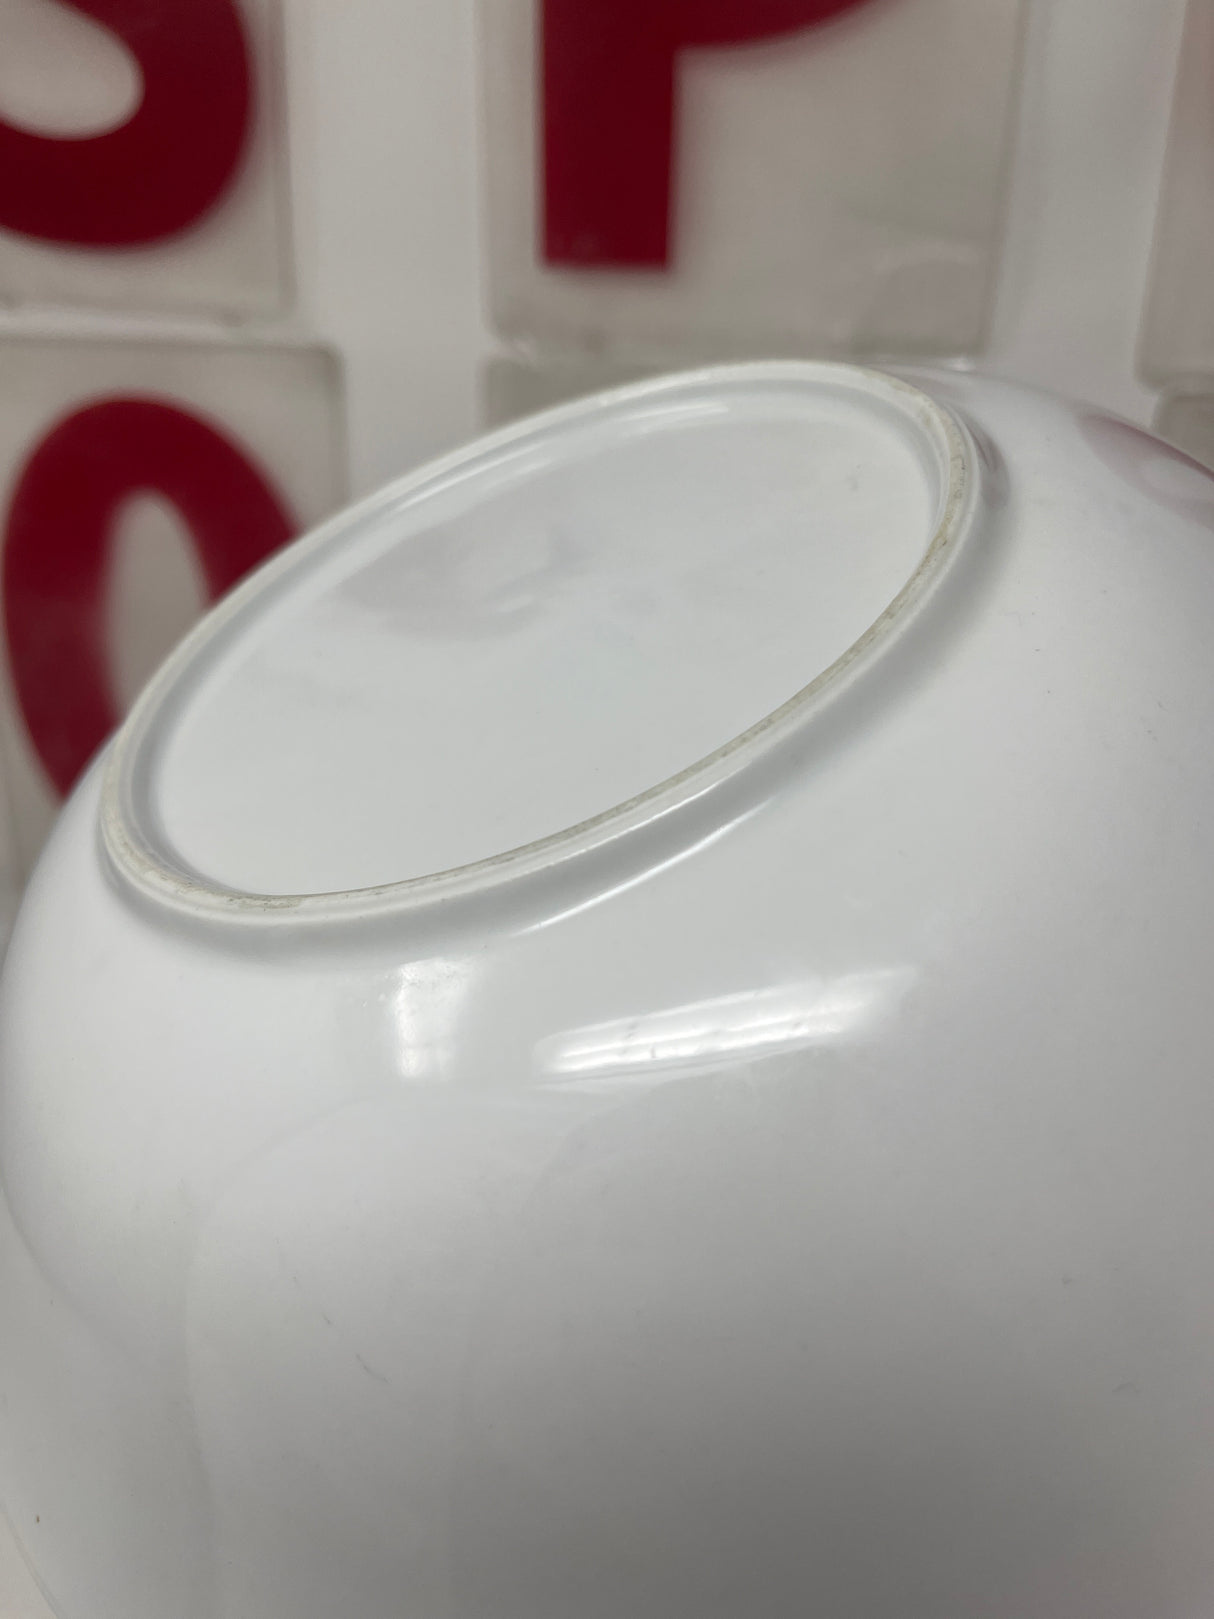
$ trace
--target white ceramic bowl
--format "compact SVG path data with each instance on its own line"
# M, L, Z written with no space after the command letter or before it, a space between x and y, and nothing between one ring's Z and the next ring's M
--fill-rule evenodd
M636 387L539 417L408 479L291 549L215 612L167 666L65 811L17 922L1 1003L0 1494L62 1619L638 1619L745 1615L888 1619L1190 1619L1214 1610L1214 537L1214 481L1125 424L1008 386L950 375L902 382L844 368L786 363L728 368Z

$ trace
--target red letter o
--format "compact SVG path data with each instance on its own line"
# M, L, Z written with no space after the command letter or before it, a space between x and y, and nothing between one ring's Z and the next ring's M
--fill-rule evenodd
M113 518L122 501L142 491L155 491L176 505L191 530L212 600L292 536L296 526L267 480L222 432L175 405L147 399L114 399L84 407L57 425L32 453L21 474L10 506L3 557L4 609L11 671L18 703L34 746L53 784L65 794L119 718L111 692L105 633L105 586Z

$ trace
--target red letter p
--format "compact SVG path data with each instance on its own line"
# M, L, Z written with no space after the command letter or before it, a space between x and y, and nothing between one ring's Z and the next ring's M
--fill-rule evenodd
M676 57L683 47L745 44L820 24L866 0L543 0L543 62L545 185L544 255L552 265L659 267L668 263L674 140Z

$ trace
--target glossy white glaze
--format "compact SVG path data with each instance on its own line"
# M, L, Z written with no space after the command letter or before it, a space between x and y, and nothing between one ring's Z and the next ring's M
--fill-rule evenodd
M403 805L398 865L382 817L355 851L349 782L314 771L302 838L269 839L306 709L288 690L280 737L248 684L248 725L206 730L274 637L277 608L339 573L416 486L372 504L252 582L185 650L69 804L19 917L0 1002L0 1494L62 1619L548 1619L818 1613L881 1619L1188 1619L1214 1604L1214 1269L1211 1265L1214 1003L1205 982L1214 939L1214 480L1136 429L1022 390L959 376L918 378L935 405L834 367L735 367L570 408L523 432L550 446L599 433L605 489L613 423L692 398L847 397L859 482L876 492L874 528L831 530L880 565L838 645L809 606L804 667L779 643L784 693L749 685L768 613L787 624L787 601L736 590L745 660L710 712L665 708L677 769L762 688L777 721L618 811L630 757L616 721L646 710L630 669L596 688L586 722L613 763L601 793L576 747L531 803L521 766L506 832L454 796L450 848L489 863L441 875L442 817ZM782 513L776 575L813 603L802 507L830 482L814 475ZM317 890L344 870L403 885L304 901L231 892L240 872ZM190 823L188 772L215 805L247 769L273 809ZM453 613L481 611L488 576L459 549L433 566ZM932 442L910 484L905 534L888 527L899 445ZM458 668L461 639L434 609L409 631ZM530 599L568 629L566 584L536 571ZM721 451L721 511L739 520L722 484L757 467L753 445ZM540 660L501 708L525 752L524 704ZM562 836L549 793L601 817ZM682 669L661 667L661 633L646 648L667 697ZM343 679L341 638L320 672L325 692ZM364 731L358 765L383 783Z
M821 675L888 610L922 562L949 498L950 430L904 387L862 375L821 373L813 389L797 378L678 384L501 438L437 476L428 470L329 531L303 569L293 560L183 672L147 748L158 756L140 818L154 817L182 864L242 891L300 893L369 887L485 861L603 815L724 747Z

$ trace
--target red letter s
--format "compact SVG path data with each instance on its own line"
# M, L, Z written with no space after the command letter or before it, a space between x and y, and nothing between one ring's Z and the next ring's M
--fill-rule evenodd
M234 0L67 0L75 9L95 19L121 38L138 61L143 76L143 97L135 114L122 127L91 138L56 138L34 135L0 121L0 226L37 239L80 246L113 247L145 244L185 231L219 200L237 168L247 138L252 93L249 54L242 21Z

